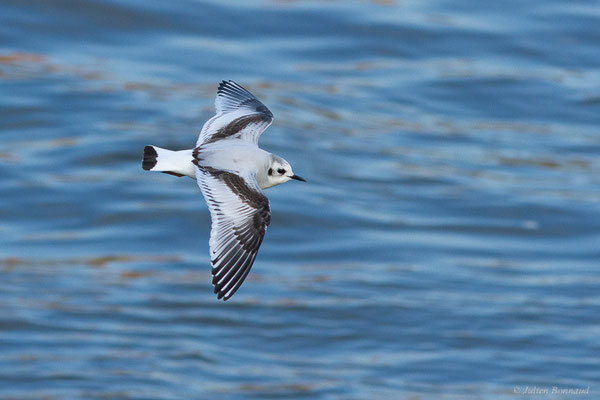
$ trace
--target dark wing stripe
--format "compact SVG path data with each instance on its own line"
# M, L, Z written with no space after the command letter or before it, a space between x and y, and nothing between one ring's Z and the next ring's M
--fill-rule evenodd
M265 127L273 120L262 114L252 114L240 117L219 129L203 142L203 145L215 142L225 138L233 138L237 135L240 135L245 129L250 128L256 129L264 125ZM252 125L256 125L253 128Z
M216 169L209 167L198 166L197 173L198 182L211 211L212 225L210 246L213 280L214 288L218 298L226 300L236 292L250 271L270 221L270 210L268 200L260 190L257 183L246 179L232 172Z
M196 146L214 142L226 138L232 138L239 139L254 143L257 143L259 137L267 128L272 123L273 115L269 109L248 91L233 81L222 81L219 86L215 102L216 114L204 124L198 139Z
M264 194L250 187L241 176L231 172L217 169L211 167L203 166L200 169L209 173L209 174L225 183L231 191L237 195L241 201L262 212L265 207L268 209L268 200Z

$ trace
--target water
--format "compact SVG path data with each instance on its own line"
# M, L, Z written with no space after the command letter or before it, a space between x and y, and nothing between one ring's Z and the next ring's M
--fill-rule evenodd
M468 1L227 1L2 1L0 8L0 399L282 399L434 399L595 398L600 390L600 282L598 268L600 257L600 99L599 6L587 1L472 2ZM141 150L147 143L180 150L192 146L203 122L212 115L215 90L220 79L234 79L255 93L275 114L275 123L260 140L263 147L286 158L309 183L292 182L269 190L273 220L253 270L237 294L225 304L212 295L208 254L209 215L194 181L141 171ZM589 389L588 395L551 394L553 389ZM536 387L542 394L521 394Z

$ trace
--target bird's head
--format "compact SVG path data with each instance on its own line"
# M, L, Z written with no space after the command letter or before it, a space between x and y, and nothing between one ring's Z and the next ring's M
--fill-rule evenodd
M267 167L266 174L266 186L262 187L265 188L272 187L286 182L292 179L301 181L305 182L306 180L294 174L291 165L287 161L280 157L274 156Z

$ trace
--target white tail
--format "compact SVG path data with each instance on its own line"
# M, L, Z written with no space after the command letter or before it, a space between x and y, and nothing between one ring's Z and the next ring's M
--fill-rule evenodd
M157 171L181 177L182 176L188 176L195 179L195 167L193 163L193 156L192 154L193 150L173 151L154 146L145 146L143 155L142 168L148 171Z

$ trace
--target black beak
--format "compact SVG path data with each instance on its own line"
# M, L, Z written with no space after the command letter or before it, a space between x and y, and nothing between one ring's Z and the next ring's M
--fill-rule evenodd
M304 182L306 182L306 180L305 179L301 177L296 175L293 175L289 178Z

